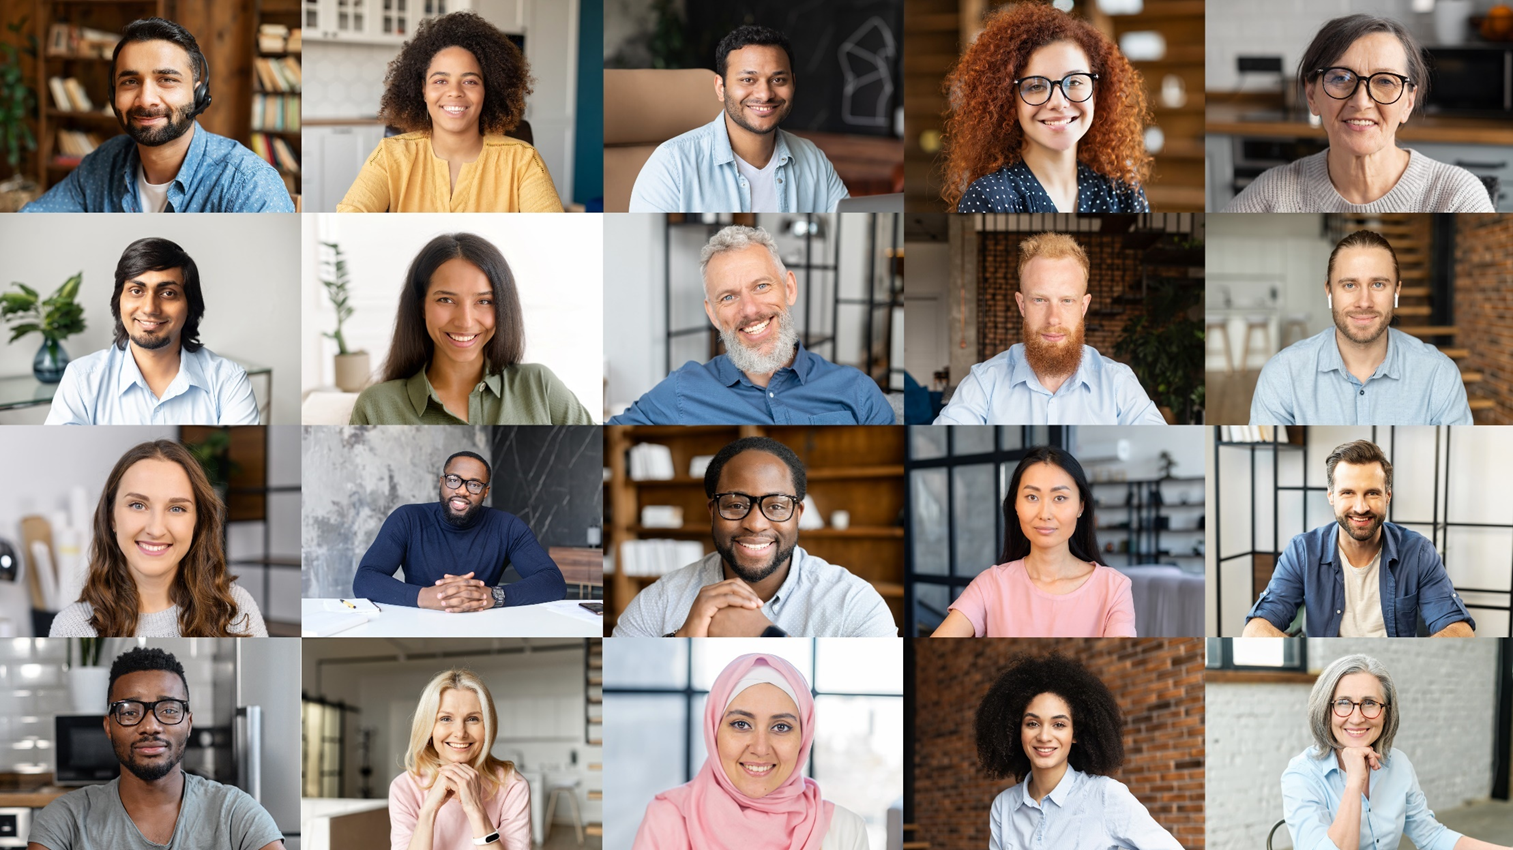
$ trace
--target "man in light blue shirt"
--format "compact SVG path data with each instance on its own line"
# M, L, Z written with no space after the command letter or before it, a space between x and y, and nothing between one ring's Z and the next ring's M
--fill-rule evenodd
M1390 243L1377 233L1360 230L1339 241L1330 258L1326 275L1326 296L1335 326L1286 348L1270 359L1261 370L1252 400L1250 422L1256 425L1472 425L1473 419L1461 375L1451 358L1408 334L1390 327L1401 286L1398 262Z
M248 378L241 366L215 355L198 341L198 331L205 307L195 263L180 246L166 239L144 238L129 245L118 263L110 306L116 324L112 346L70 362L55 393L46 424L167 424L242 425L259 423L259 410Z
M626 411L608 420L608 425L789 424L832 425L849 424L895 425L896 415L875 381L854 367L833 364L802 346L789 308L797 301L796 276L784 267L772 236L762 229L731 225L719 231L701 251L706 314L720 334L727 352L706 363L689 362L668 376Z
M1084 317L1093 297L1088 291L1090 264L1085 252L1069 235L1043 232L1021 242L1018 272L1021 290L1014 295L1022 317L1022 341L986 361L973 366L933 424L1065 425L1070 424L1165 425L1165 420L1129 366L1106 357L1084 342Z
M24 206L21 212L294 212L291 196L275 168L235 141L207 132L194 119L210 105L207 64L192 34L177 24L156 17L129 23L115 49L111 69L111 106L125 134L110 138L85 157L74 170L39 199Z
M813 143L777 128L791 110L795 87L792 52L787 38L780 32L761 26L742 26L727 35L717 47L714 90L724 109L712 122L664 142L653 153L636 178L629 206L629 212L829 212L850 195L827 158Z

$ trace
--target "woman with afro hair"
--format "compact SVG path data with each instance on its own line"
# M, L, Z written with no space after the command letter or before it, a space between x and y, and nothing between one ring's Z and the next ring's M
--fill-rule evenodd
M564 209L545 165L536 149L526 142L504 135L520 123L532 83L526 58L504 33L473 12L456 12L423 22L388 67L378 115L384 123L402 130L402 134L382 140L336 209L340 212L559 212Z
M944 199L957 212L1018 212L1121 213L1150 211L1142 188L1152 165L1142 140L1147 111L1143 80L1111 40L1087 23L1040 2L1003 6L988 16L984 28L946 80Z
M1032 847L1053 847L1059 850L1104 850L1112 846L1143 850L1182 850L1180 843L1155 821L1124 784L1108 776L1123 763L1123 719L1114 697L1105 684L1075 660L1057 654L1016 658L988 691L977 711L976 738L980 764L991 779L1014 778L1019 783L1000 793L991 806L989 850L1027 850Z

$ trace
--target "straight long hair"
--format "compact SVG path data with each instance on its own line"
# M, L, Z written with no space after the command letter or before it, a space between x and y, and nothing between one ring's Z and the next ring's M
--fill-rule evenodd
M499 790L515 768L512 762L495 758L491 753L497 732L497 714L491 694L479 676L469 670L458 668L445 671L434 677L422 692L412 723L411 737L404 761L405 770L419 778L419 786L429 789L434 783L440 766L444 763L434 746L432 738L444 691L455 689L470 690L478 697L483 716L484 732L478 752L469 760L469 764L485 782L486 796L491 796Z
M1029 554L1031 546L1021 527L1016 508L1017 496L1024 472L1033 464L1044 463L1055 465L1069 474L1076 484L1079 498L1084 508L1068 543L1071 553L1081 561L1098 562L1099 547L1096 538L1092 497L1084 471L1076 459L1070 453L1051 447L1032 448L1022 459L1014 472L1008 492L1003 503L1003 511L1005 534L1000 564L1021 560Z
M234 624L244 633L248 624L235 620L237 605L230 589L234 578L228 572L222 544L223 505L198 462L185 447L169 439L138 444L121 456L109 475L95 513L88 575L80 599L92 606L90 625L100 637L134 637L139 619L140 596L115 533L113 511L121 480L127 470L141 460L156 459L177 463L188 476L195 502L194 535L186 554L179 563L169 591L170 599L179 608L178 624L181 637L231 637Z

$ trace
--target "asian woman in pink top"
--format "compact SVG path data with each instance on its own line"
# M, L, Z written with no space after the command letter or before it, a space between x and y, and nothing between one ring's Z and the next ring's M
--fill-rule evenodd
M948 614L933 637L1136 637L1131 581L1120 572L1096 561L1098 550L1090 489L1082 468L1075 458L1061 449L1042 447L1031 450L1019 463L1003 505L1005 540L1000 563L981 572L952 604Z
M494 850L530 850L529 787L510 762L497 759L491 753L497 730L497 718L491 694L480 678L469 670L453 669L437 675L423 691L413 720L411 739L405 762L406 770L392 781L389 793L392 850L465 850L479 845Z

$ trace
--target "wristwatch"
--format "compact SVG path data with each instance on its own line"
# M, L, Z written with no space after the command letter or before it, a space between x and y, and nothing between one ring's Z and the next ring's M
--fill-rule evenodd
M500 835L497 830L488 835L481 837L476 837L472 839L474 845L483 846L499 841Z
M490 588L493 598L493 604L491 607L495 608L504 607L506 597L505 592L505 588L501 586L494 586Z

